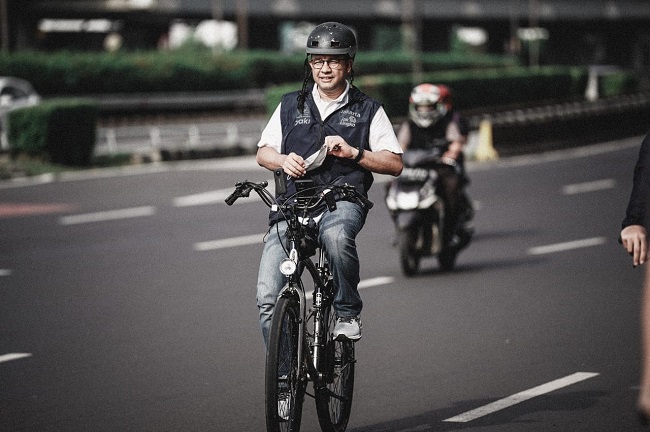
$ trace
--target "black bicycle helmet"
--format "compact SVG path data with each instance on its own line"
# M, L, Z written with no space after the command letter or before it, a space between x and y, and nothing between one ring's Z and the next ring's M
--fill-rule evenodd
M306 54L337 55L348 55L352 60L355 57L357 44L355 35L349 27L337 22L327 22L318 25L310 34L307 40Z

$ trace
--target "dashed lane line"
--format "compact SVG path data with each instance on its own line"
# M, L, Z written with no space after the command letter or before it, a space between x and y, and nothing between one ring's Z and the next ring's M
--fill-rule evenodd
M156 214L156 207L152 206L137 207L74 215L64 216L60 218L60 224L65 225L72 225L107 221L149 216ZM173 207L184 207L222 203L233 192L234 188L223 189L173 198ZM251 192L249 197L237 202L253 202L258 201L261 199L255 192Z
M565 251L601 245L607 242L605 237L595 237L572 241L553 244L535 247L528 249L528 254L533 255L540 255Z
M30 357L33 355L30 353L12 353L8 354L0 355L0 363L16 360L24 358Z
M194 244L194 250L199 251L206 251L247 245L254 244L262 244L266 233L259 233L261 234L256 234L219 240L200 242Z
M227 189L223 189L174 198L173 203L174 207L185 207L201 205L205 205L221 203L225 204L225 200L234 190L234 188L229 188ZM249 197L246 197L237 201L236 203L260 201L260 197L255 192L251 192Z
M156 208L152 206L146 206L142 207L138 207L98 212L66 216L60 218L60 223L63 225L72 225L97 222L116 220L140 217L152 216L156 212Z
M224 204L225 199L234 191L234 186L229 188L200 193L174 198L173 203L174 207L186 207L190 206L216 204L219 203ZM252 202L262 200L256 192L251 191L248 197L236 201L236 203ZM274 193L274 180L269 178L266 182L270 185L269 192Z
M593 237L591 238L583 239L546 245L529 248L527 252L530 255L541 255L562 252L576 249L596 246L606 244L606 237ZM194 250L199 251L207 251L263 243L265 233L256 234L211 241L199 242L194 244Z
M6 276L10 276L12 272L10 269L0 269L0 277Z
M525 401L580 382L594 377L599 375L599 373L585 372L577 372L573 374L524 391L475 409L444 420L446 422L450 422L465 423L507 408Z
M358 290L384 285L390 284L394 282L394 278L387 276L382 276L361 280L358 285ZM313 291L308 291L310 292L306 292L306 298L311 299L313 295Z
M358 285L358 289L363 289L376 286L389 284L394 282L394 278L385 276L383 277L378 277L362 280Z
M610 189L614 188L616 184L615 180L610 178L611 179L605 179L581 183L566 185L562 188L562 193L565 195L574 195L576 194L592 192Z

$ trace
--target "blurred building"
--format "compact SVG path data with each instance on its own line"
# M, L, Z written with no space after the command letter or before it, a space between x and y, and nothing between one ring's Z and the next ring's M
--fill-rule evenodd
M227 21L236 26L237 45L241 48L291 51L297 34L301 38L307 23L312 24L332 20L344 22L354 28L359 37L360 50L412 49L426 51L448 51L454 49L469 49L492 53L515 52L535 64L610 64L650 71L650 2L646 0L438 0L330 0L322 2L291 0L0 0L2 20L2 46L4 50L36 49L41 50L58 50L151 49L169 46L170 29L181 22L193 28L203 20Z

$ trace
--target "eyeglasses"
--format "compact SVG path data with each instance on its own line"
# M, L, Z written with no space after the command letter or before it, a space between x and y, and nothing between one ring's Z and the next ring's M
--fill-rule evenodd
M312 60L309 62L313 68L318 69L322 69L326 62L331 69L339 69L343 66L344 59L336 58L332 59L320 59Z

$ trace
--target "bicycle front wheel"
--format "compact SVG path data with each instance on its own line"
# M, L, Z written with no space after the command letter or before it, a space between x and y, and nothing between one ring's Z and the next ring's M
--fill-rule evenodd
M419 269L420 261L420 256L418 250L416 249L417 233L407 229L398 230L398 239L400 258L400 262L403 274L408 277L416 275Z
M278 298L273 314L266 360L265 382L266 390L266 412L267 432L298 432L300 427L306 382L301 370L302 362L298 357L298 342L301 335L299 331L300 312L299 303L295 296Z
M355 358L354 353L354 342L347 340L341 341L331 338L335 324L335 315L331 309L328 318L328 339L324 353L324 360L322 367L325 382L323 386L316 391L316 405L319 422L323 431L328 432L342 432L346 430L351 411L354 383Z

